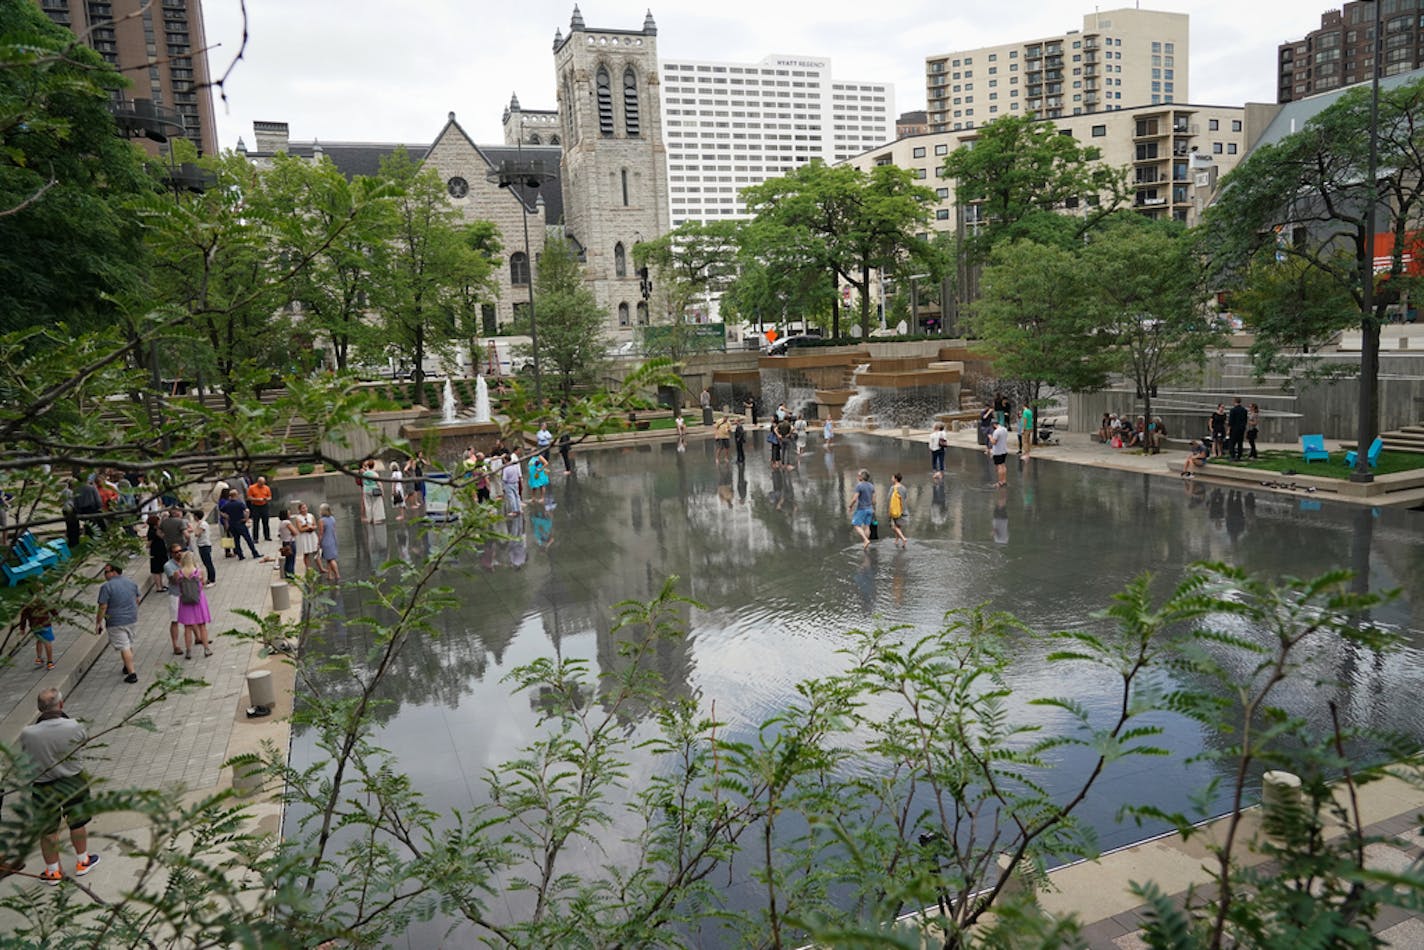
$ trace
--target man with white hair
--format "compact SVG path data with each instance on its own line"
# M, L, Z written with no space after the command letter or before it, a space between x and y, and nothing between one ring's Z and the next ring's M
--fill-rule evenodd
M40 690L37 701L39 716L35 723L22 729L19 739L20 747L38 770L31 786L37 814L44 822L40 842L45 867L39 878L47 885L58 885L63 879L59 853L58 834L61 819L67 824L76 856L75 875L84 877L99 861L101 856L88 852L86 827L89 820L84 807L89 798L89 782L84 770L82 751L87 735L82 725L66 715L61 690L52 687Z

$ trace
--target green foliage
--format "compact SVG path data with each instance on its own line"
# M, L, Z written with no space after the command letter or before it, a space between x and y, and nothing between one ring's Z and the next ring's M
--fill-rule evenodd
M0 333L36 326L64 325L77 332L100 328L118 317L112 298L140 282L145 257L138 230L124 206L128 198L153 191L135 146L119 137L108 108L111 95L127 85L117 71L27 0L0 1L0 249Z
M1003 116L980 128L972 146L960 146L945 159L945 174L956 181L956 199L961 207L977 206L981 224L968 240L971 261L984 261L992 248L1004 240L1027 239L1042 243L1066 244L1095 227L1100 220L1123 206L1127 192L1124 172L1101 163L1100 149L1080 145L1072 136L1062 135L1051 121L1043 121L1030 116ZM1092 212L1082 217L1064 215L1064 209L1085 202Z
M698 697L668 697L651 666L666 640L682 636L687 602L671 577L648 603L620 603L612 635L619 657L596 674L585 661L541 657L506 677L541 713L541 729L517 755L486 774L486 803L449 815L433 814L412 782L370 738L412 643L440 637L439 614L455 595L440 578L456 553L491 536L499 515L464 498L468 517L447 530L425 564L388 563L357 587L368 608L347 620L340 651L319 648L326 633L314 615L289 623L253 615L253 639L292 638L302 698L294 719L325 757L296 769L273 747L233 762L241 770L260 770L291 818L280 841L255 832L245 808L224 794L186 805L170 794L105 789L97 810L137 812L154 828L154 839L120 842L144 867L121 901L103 906L70 886L4 901L21 922L14 935L30 944L112 931L134 938L172 932L195 944L311 946L332 938L363 946L394 943L411 923L434 917L461 920L490 943L512 946L682 946L714 929L737 945L877 947L1081 946L1074 920L1050 920L1033 901L1048 862L1094 855L1093 833L1077 816L1096 786L1133 759L1166 755L1157 740L1163 710L1190 717L1217 737L1203 752L1228 775L1228 825L1206 845L1218 874L1189 910L1177 910L1150 881L1141 884L1149 945L1163 947L1361 945L1382 908L1419 900L1419 875L1370 870L1351 790L1381 773L1358 767L1343 750L1367 739L1277 699L1319 679L1318 650L1338 639L1366 651L1391 651L1395 639L1361 620L1382 598L1350 593L1345 572L1275 584L1223 565L1199 565L1160 598L1147 575L1134 580L1090 626L1043 637L982 608L952 612L940 631L912 638L902 629L851 632L843 672L799 684L796 697L749 735L735 736ZM1023 722L1006 676L1023 651L1042 652L1058 677L1087 677L1109 685L1111 701L1096 711L1052 694L1029 700L1057 715L1054 728ZM1275 842L1248 843L1237 834L1255 768L1290 768L1305 779L1304 803L1277 822ZM1051 797L1041 781L1068 746L1088 755L1076 785ZM0 831L0 852L22 848L35 832L22 807ZM612 833L622 836L621 860L592 870L577 852L602 847ZM725 874L735 865L752 880L735 911L723 897ZM28 779L27 763L5 750L0 782L11 788ZM135 709L192 686L174 670ZM1276 863L1268 871L1242 861L1248 844ZM654 758L630 791L634 750ZM511 917L504 892L519 892L523 911ZM1380 751L1405 761L1406 748L1386 741ZM1188 816L1167 816L1192 835ZM891 924L904 910L931 911ZM1394 769L1418 784L1417 768ZM1328 783L1343 774L1343 795Z
M1095 334L1099 312L1092 278L1083 255L1057 246L1026 241L1006 241L993 249L981 280L981 298L972 308L968 329L994 362L996 372L1007 378L1028 381L1030 403L1039 405L1044 397L1043 388L1084 391L1102 387L1115 358L1110 342Z
M1126 211L1107 221L1089 237L1082 256L1094 308L1094 332L1113 347L1115 369L1134 383L1143 405L1143 415L1150 418L1152 393L1156 387L1200 367L1209 348L1223 339L1228 328L1205 309L1202 269L1187 235L1173 222L1155 222Z
M757 216L752 227L763 231L753 239L764 248L770 239L792 238L797 249L794 271L804 272L794 282L805 288L808 270L824 270L833 281L843 280L859 292L862 336L870 331L872 272L891 272L903 267L939 274L943 264L929 242L919 235L927 223L935 192L916 184L912 172L889 165L877 166L868 173L847 165L829 167L815 160L786 175L742 190L747 209ZM839 300L834 298L833 335L839 335Z
M647 267L652 281L652 309L666 314L667 321L656 334L645 335L644 352L677 360L702 347L694 323L689 322L689 311L726 287L733 278L742 227L740 222L724 221L705 223L692 221L685 223L656 239L636 244L633 249L633 260L639 268Z
M609 319L585 281L580 263L571 244L567 241L550 240L540 258L535 278L538 336L537 342L542 371L557 377L561 405L569 405L575 387L598 381L605 356L604 330Z
M1269 374L1312 377L1328 373L1334 364L1324 364L1309 355L1333 340L1337 334L1358 321L1358 308L1344 287L1326 273L1302 259L1288 256L1279 261L1277 249L1267 246L1256 253L1245 276L1243 287L1231 295L1231 304L1254 337L1250 353L1258 380ZM1331 266L1348 271L1348 262L1341 260Z
M380 175L394 192L395 235L372 260L372 302L381 315L383 340L410 363L417 390L424 381L424 358L431 353L446 353L454 341L469 338L482 300L492 295L493 241L487 229L469 229L461 223L459 211L450 204L444 183L433 168L422 166L401 149L382 160Z
M1369 175L1371 131L1369 86L1348 90L1296 132L1256 149L1221 182L1221 194L1208 212L1201 239L1216 289L1255 293L1257 314L1268 318L1257 366L1268 365L1269 347L1280 347L1288 358L1293 347L1310 342L1346 318L1342 305L1347 299L1363 334L1362 373L1377 374L1378 331L1389 307L1415 288L1404 259L1415 241L1424 204L1424 81L1415 80L1382 87L1374 136L1378 150L1376 176ZM1393 239L1389 266L1377 269L1369 214L1371 194L1376 198L1373 231ZM1296 265L1283 273L1262 264L1262 254L1280 255ZM1307 288L1314 306L1300 308L1292 283ZM1372 281L1371 313L1363 313L1365 282ZM1301 333L1290 332L1292 311L1301 322Z

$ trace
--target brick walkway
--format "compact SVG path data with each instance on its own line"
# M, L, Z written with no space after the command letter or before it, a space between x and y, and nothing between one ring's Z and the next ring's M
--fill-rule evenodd
M64 690L66 712L84 722L91 736L128 715L164 665L172 662L208 684L181 696L173 696L145 711L155 730L125 727L105 737L106 747L86 752L86 765L93 779L122 787L179 787L191 797L213 792L232 785L231 769L223 769L223 762L238 752L256 751L265 740L284 750L289 744L292 674L279 658L264 656L260 645L221 635L224 631L251 625L234 610L270 611L270 585L278 578L276 561L226 559L216 550L217 584L206 591L212 618L208 628L214 656L205 659L197 647L192 661L173 654L169 633L169 593L147 592L147 558L138 556L126 564L126 574L145 590L136 633L135 657L139 678L137 685L123 682L119 657L108 645L106 637L93 635L93 614L56 626L56 670L46 671L33 668L33 645L23 643L12 664L0 669L0 741L15 744L20 728L34 720L37 690L52 685ZM145 841L148 831L131 815L105 815L91 824L90 849L105 858L103 866L84 881L103 897L118 897L128 875L128 862L108 839L119 834ZM278 707L270 717L247 720L246 674L253 669L271 669L278 694ZM281 810L273 800L254 801L254 817L275 824ZM36 886L32 878L16 875L0 881L0 892ZM74 859L66 835L61 835L61 857L66 873L71 873ZM26 858L25 871L35 873L42 865L37 851ZM275 555L276 541L258 545ZM0 934L9 930L8 923L0 913ZM295 585L291 589L294 605L300 602Z

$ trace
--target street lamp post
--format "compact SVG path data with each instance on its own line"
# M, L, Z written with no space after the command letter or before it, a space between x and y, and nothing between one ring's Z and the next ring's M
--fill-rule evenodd
M1356 466L1349 476L1351 482L1366 483L1374 481L1368 459L1368 450L1375 437L1380 328L1375 314L1374 287L1375 277L1374 250L1378 196L1378 113L1379 109L1382 0L1374 0L1374 15L1372 43L1368 165L1366 178L1365 211L1366 248L1361 269L1361 304L1362 316L1361 357L1356 457Z
M504 161L485 175L488 181L508 190L520 205L524 247L527 267L531 343L534 360L534 392L536 404L542 404L542 381L540 352L538 342L533 260L529 238L528 219L531 209L522 196L514 192L516 186L530 189L537 195L538 187L556 176L545 171L543 162L537 159L525 161L522 154L522 140L516 139L517 160L513 162Z

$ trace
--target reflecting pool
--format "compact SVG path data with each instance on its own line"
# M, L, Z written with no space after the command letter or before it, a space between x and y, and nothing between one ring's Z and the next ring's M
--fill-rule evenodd
M375 741L398 754L401 765L437 810L470 806L482 797L482 772L513 756L534 735L537 713L501 679L516 665L552 654L585 659L596 672L620 661L610 632L619 600L652 598L671 573L682 578L678 591L703 605L683 611L687 637L661 646L655 660L670 693L700 696L734 730L748 731L785 706L797 681L842 669L846 630L901 623L926 632L939 627L946 610L986 603L1039 630L1080 629L1136 574L1150 569L1164 591L1193 560L1221 560L1267 574L1309 576L1330 568L1350 567L1371 590L1400 587L1404 595L1373 617L1406 633L1409 648L1385 661L1343 646L1328 660L1343 687L1335 698L1355 721L1416 733L1424 730L1411 704L1397 701L1424 689L1424 516L1056 463L1042 458L1011 468L1007 489L994 489L989 461L975 452L950 449L944 482L932 482L924 446L869 436L839 437L830 451L816 437L794 471L773 471L760 433L750 433L746 465L717 464L710 440L575 452L577 476L554 475L553 504L528 512L521 541L490 545L451 579L462 605L440 617L441 636L409 642L393 677ZM1082 816L1098 828L1102 848L1126 844L1155 830L1115 824L1114 812L1126 800L1185 808L1187 794L1211 778L1208 767L1185 762L1206 740L1195 726L1165 719L1173 759L1119 763ZM429 539L409 524L360 525L356 487L340 478L334 494L344 575L357 578L388 558L421 560ZM908 547L894 547L886 524L881 539L865 552L849 527L847 500L860 467L871 470L882 518L891 473L902 472L908 489ZM1032 646L1014 663L1011 685L1024 696L1069 694L1092 708L1108 703L1110 683L1064 680ZM331 609L332 649L342 649L342 618L364 612L361 592L344 588ZM1087 765L1068 753L1049 779L1049 787L1067 787ZM314 754L309 735L295 736L292 764L304 767ZM445 925L410 932L411 946L436 943ZM1023 707L1015 712L1052 727L1051 713Z

